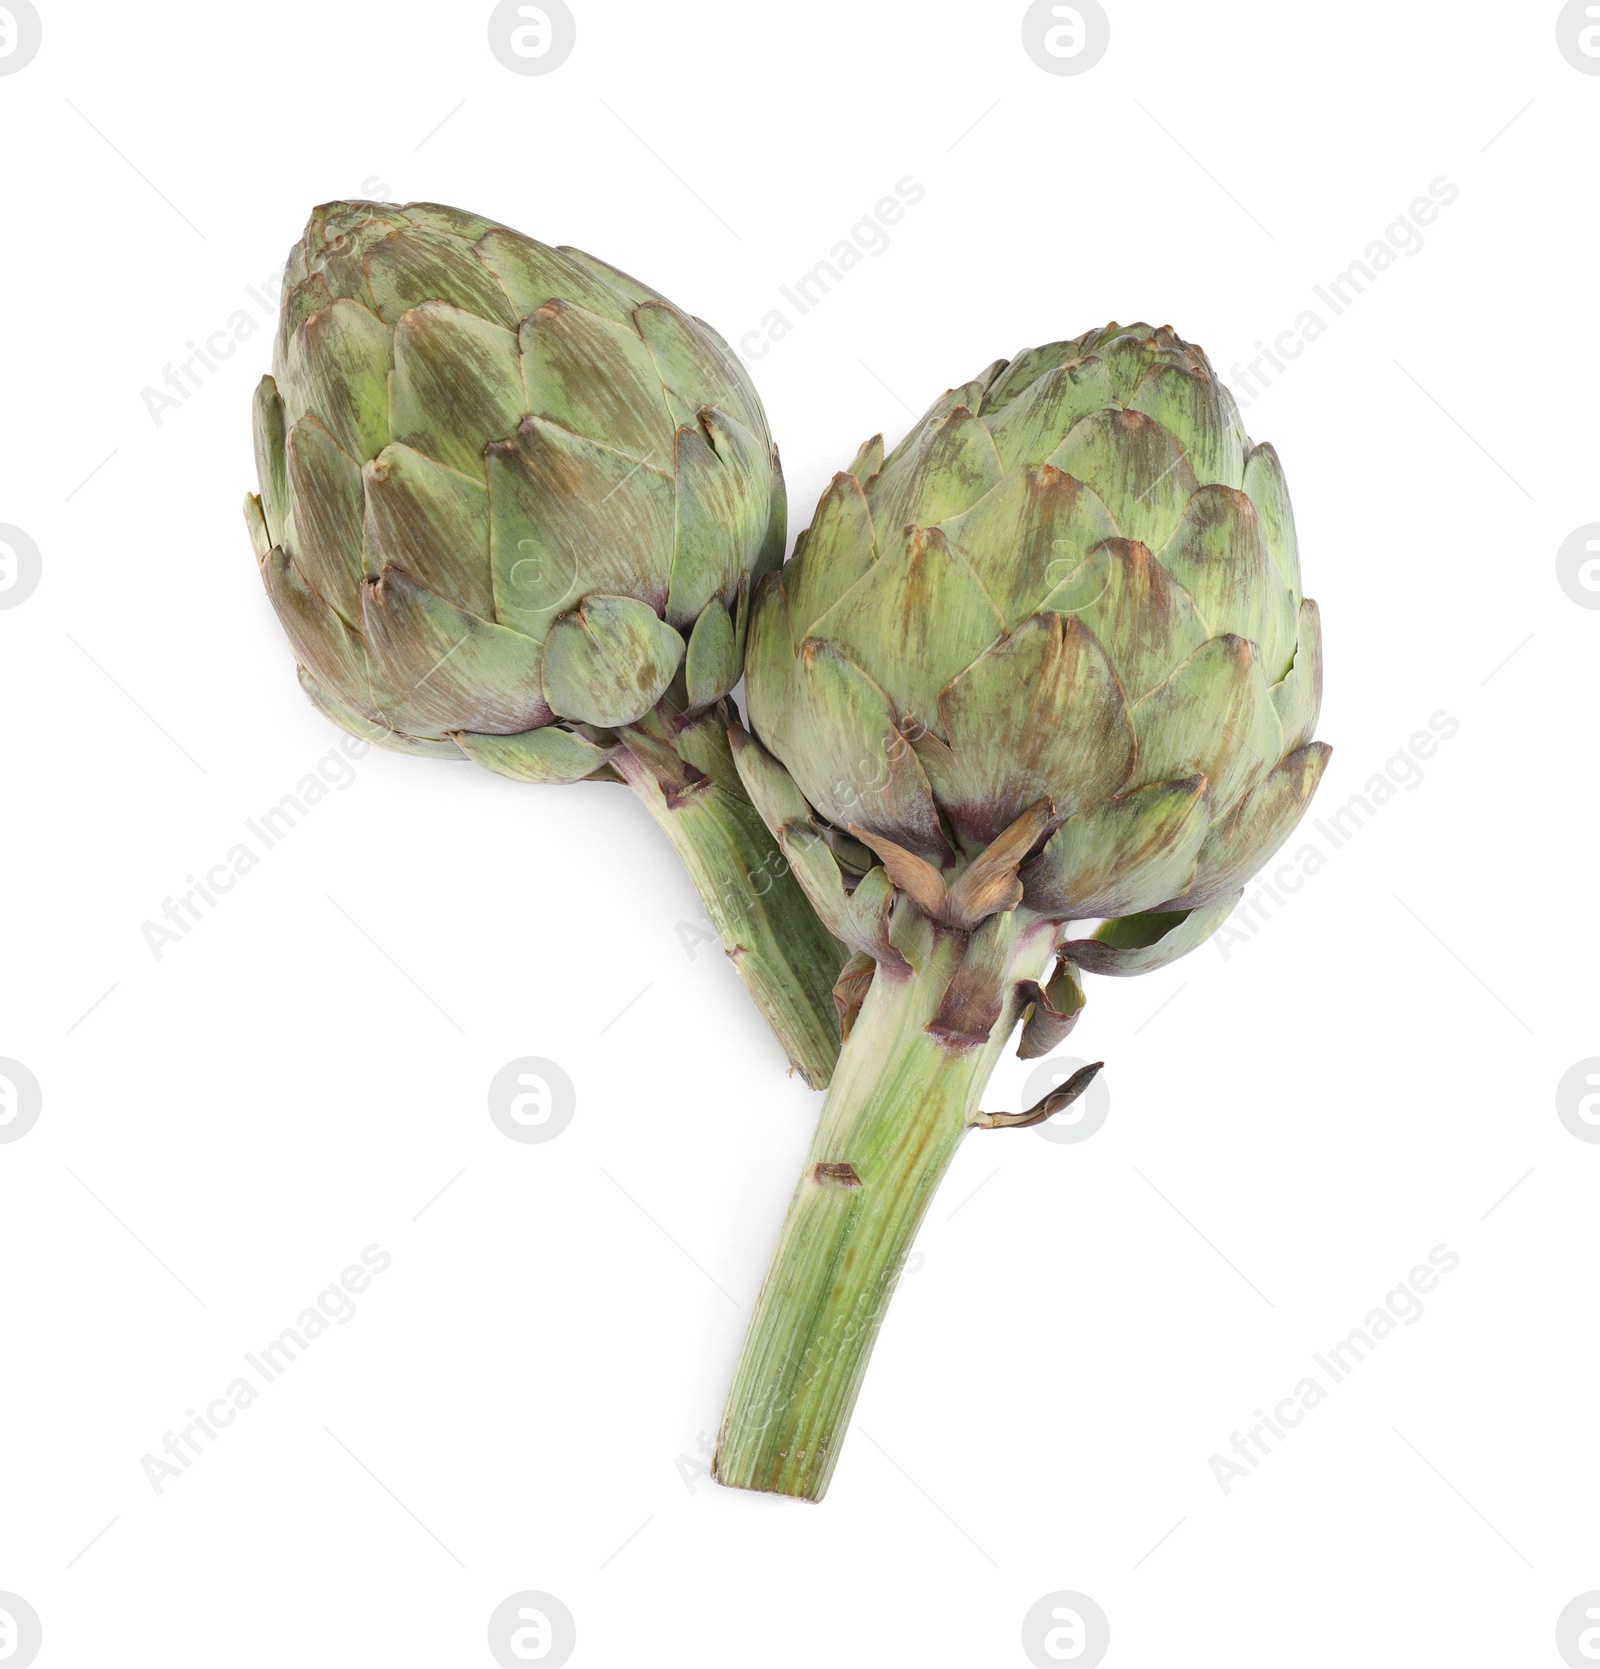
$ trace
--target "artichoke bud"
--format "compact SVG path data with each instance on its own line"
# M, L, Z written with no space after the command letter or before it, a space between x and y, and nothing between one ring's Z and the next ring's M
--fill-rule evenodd
M1248 439L1234 401L1200 350L1165 328L1115 326L1026 351L945 394L888 456L872 441L827 489L787 568L759 581L746 663L750 721L761 746L785 767L816 825L877 856L900 904L966 933L998 911L1054 926L1066 960L1049 987L1030 989L1029 1054L1053 1048L1082 1006L1075 970L1124 975L1164 965L1216 930L1250 877L1290 834L1317 786L1330 749L1311 739L1321 700L1321 640L1316 605L1303 598L1292 510L1277 453ZM745 778L776 768L751 746L738 754ZM1065 923L1097 921L1093 936L1069 940ZM797 864L815 900L833 888ZM779 792L764 780L757 804L775 804Z
M257 390L254 427L259 490L245 512L266 585L314 703L344 728L380 745L479 762L522 781L566 781L611 774L612 731L644 721L671 726L715 706L740 677L754 580L781 562L785 529L781 474L759 399L738 361L712 329L624 273L576 249L548 247L492 221L441 205L338 202L316 208L289 259L272 371Z

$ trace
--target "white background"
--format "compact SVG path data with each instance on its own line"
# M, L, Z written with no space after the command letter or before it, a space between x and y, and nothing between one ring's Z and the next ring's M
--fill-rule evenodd
M43 551L38 592L0 619L8 789L0 1044L44 1085L39 1125L0 1153L0 1580L44 1619L42 1665L488 1665L488 1614L519 1588L555 1593L578 1620L577 1665L1024 1665L1021 1618L1048 1591L1087 1592L1111 1618L1110 1666L1557 1665L1556 1614L1600 1581L1595 1319L1600 1154L1556 1118L1557 1080L1600 1047L1593 976L1597 614L1556 585L1557 546L1600 512L1596 481L1594 156L1600 86L1557 53L1551 3L1289 8L1270 0L1120 0L1106 57L1085 75L1046 75L1022 51L1019 4L579 4L576 52L552 75L517 77L488 51L485 5L138 6L48 3L38 59L0 84L5 223L0 511ZM830 1496L819 1508L720 1491L699 1464L819 1102L782 1065L720 952L695 943L693 892L643 811L619 788L525 789L473 768L374 754L159 961L140 929L339 741L303 698L253 565L238 503L252 481L248 401L270 350L263 327L157 425L141 396L272 275L315 201L364 195L445 200L603 255L739 338L908 174L925 199L752 369L784 453L796 531L834 468L995 357L1117 318L1170 322L1226 370L1316 306L1329 327L1245 414L1284 457L1328 648L1326 817L1444 712L1460 731L1251 936L1138 981L1098 980L1069 1052L1108 1060L1109 1121L1079 1145L1002 1132L972 1137L931 1213L873 1364ZM155 1494L140 1463L375 1241L393 1267L179 1478ZM1461 1265L1259 1468L1224 1495L1208 1463L1443 1242ZM553 1142L516 1146L487 1117L488 1079L518 1055L555 1058L578 1086L578 1116ZM1314 298L1442 175L1460 196L1340 317ZM1028 1069L1008 1058L988 1101L1017 1107Z

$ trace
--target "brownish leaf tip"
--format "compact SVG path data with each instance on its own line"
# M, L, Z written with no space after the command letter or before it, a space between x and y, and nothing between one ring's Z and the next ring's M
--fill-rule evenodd
M1100 1060L1080 1068L1061 1085L1024 1112L1015 1114L999 1113L978 1113L972 1121L977 1127L993 1129L1023 1129L1041 1124L1076 1101L1106 1064Z
M833 995L838 1016L841 1041L848 1039L876 971L874 958L858 952L846 964L833 988Z

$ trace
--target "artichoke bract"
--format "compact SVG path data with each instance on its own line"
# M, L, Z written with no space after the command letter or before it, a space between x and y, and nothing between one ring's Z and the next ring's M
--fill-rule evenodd
M627 781L676 845L758 1005L808 1082L826 1084L839 1043L831 988L844 954L816 920L740 786L727 743L755 579L782 562L786 513L781 471L759 399L739 363L712 329L629 276L576 249L548 247L495 222L442 205L338 202L316 208L289 260L272 370L255 395L255 445L260 493L246 498L246 517L270 598L293 648L306 694L335 723L380 747L479 764L519 782Z
M829 486L786 568L761 580L746 664L753 737L735 736L743 778L825 923L853 952L836 990L848 1037L750 1329L719 1439L716 1476L732 1485L821 1498L882 1316L924 1209L968 1127L1036 1124L1082 1092L1090 1072L1020 1114L982 1114L978 1103L998 1055L1019 1024L1024 1058L1048 1054L1074 1026L1085 1003L1081 974L1136 975L1168 964L1217 930L1250 877L1292 831L1321 777L1330 749L1312 739L1323 681L1318 609L1302 595L1295 525L1277 453L1248 441L1234 402L1198 347L1140 323L1031 349L945 394L886 459L878 437Z

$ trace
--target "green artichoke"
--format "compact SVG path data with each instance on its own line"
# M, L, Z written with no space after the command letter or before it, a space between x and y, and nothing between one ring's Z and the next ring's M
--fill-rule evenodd
M756 390L717 333L635 280L579 250L550 248L492 221L441 205L338 202L316 208L289 261L273 367L255 396L255 441L260 494L246 499L246 517L270 598L293 648L307 695L336 724L381 747L479 763L519 782L628 781L673 839L756 1000L808 1081L826 1083L839 1042L831 988L843 953L818 924L740 787L726 740L756 578L782 561L786 514L781 472Z
M756 739L737 738L743 777L826 924L855 953L837 988L850 1033L753 1322L721 1435L716 1473L725 1483L821 1497L883 1309L930 1196L967 1128L1037 1123L1086 1086L1084 1077L1021 1115L981 1114L977 1105L1000 1049L1020 1021L1022 1056L1048 1054L1075 1024L1084 1001L1080 972L1131 976L1165 965L1216 931L1250 877L1292 831L1321 777L1330 749L1311 739L1321 700L1321 642L1316 604L1302 598L1295 527L1277 453L1252 444L1204 353L1164 328L1112 326L1002 360L939 400L888 458L875 438L831 484L786 569L761 580L748 653L747 698Z

